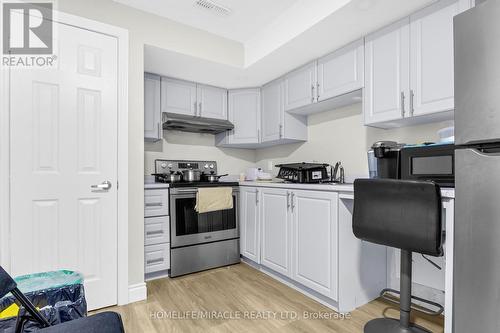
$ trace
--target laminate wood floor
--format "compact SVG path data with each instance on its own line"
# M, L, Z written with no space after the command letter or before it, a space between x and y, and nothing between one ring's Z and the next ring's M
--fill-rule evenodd
M121 313L127 333L138 332L148 333L165 332L202 332L206 333L219 332L323 332L354 333L363 332L363 325L371 319L386 316L398 318L398 309L392 304L376 300L352 312L349 317L341 319L337 313L315 301L246 264L242 263L237 265L216 269L172 279L167 278L148 282L148 300L123 306L104 309ZM443 332L443 317L431 317L419 314L411 320L435 333ZM324 318L312 318L313 315L322 315Z

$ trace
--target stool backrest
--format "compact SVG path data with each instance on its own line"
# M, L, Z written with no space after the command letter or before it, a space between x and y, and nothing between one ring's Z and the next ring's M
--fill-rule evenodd
M421 181L408 181L388 179L357 179L354 184L353 232L357 238L374 243L424 254L439 256L443 255L442 242L442 200L439 186L433 182Z

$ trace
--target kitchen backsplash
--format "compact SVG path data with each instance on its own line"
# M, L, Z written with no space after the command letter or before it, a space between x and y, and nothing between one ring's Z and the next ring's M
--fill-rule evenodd
M373 142L381 140L392 140L407 143L438 141L437 130L453 124L449 122L444 122L386 130L363 126L362 109L362 104L356 104L340 109L321 113L309 116L309 137L307 142L298 144L281 145L257 150L219 148L215 147L213 135L165 131L166 138L160 142L154 143L145 143L145 174L154 173L154 160L158 158L185 159L213 159L219 163L219 173L226 173L237 175L250 167L258 166L267 171L277 175L276 164L291 162L323 162L333 164L338 161L342 161L346 171L346 176L348 180L355 177L366 176L368 172L366 153Z

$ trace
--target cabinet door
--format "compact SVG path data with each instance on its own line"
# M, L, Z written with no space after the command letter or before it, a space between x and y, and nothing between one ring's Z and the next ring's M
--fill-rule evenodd
M282 95L282 81L278 80L270 83L262 88L262 142L276 141L282 138L283 132L283 115L284 113Z
M241 248L241 255L257 263L260 263L260 245L259 208L259 190L256 188L240 187L240 204Z
M289 214L289 191L282 189L271 189L267 188L261 190L261 221L262 231L261 264L279 273L289 277L291 276L290 263L290 244L291 230Z
M333 53L318 60L318 101L322 101L334 97L357 90L362 88L364 84L364 40L361 39Z
M159 216L163 216L168 215L169 211L169 189L146 189L144 192L144 216L146 217Z
M259 143L260 131L260 89L243 89L239 90L233 90L229 91L229 121L234 124L234 128L229 135L229 144L244 144Z
M400 119L404 117L404 113L408 110L409 101L409 19L405 19L365 38L365 79L364 102L364 110L365 124L370 124Z
M453 30L453 17L461 11L459 2L450 3L445 1L424 10L411 17L410 31L411 49L411 62L410 69L411 87L410 96L411 100L410 115L421 115L454 109L454 53Z
M294 191L292 195L293 233L292 251L293 263L293 279L302 284L332 299L337 299L338 264L337 259L338 238L337 227L337 207L338 197L337 193L331 192L309 191Z
M227 90L225 89L210 86L202 85L198 85L197 88L198 114L202 116L202 117L220 119L226 120L228 118L227 111Z
M286 75L284 79L284 109L287 111L309 105L315 102L316 94L316 87L317 83L316 76L316 61L310 64Z
M195 83L168 78L161 78L161 106L162 112L166 112L180 114L196 116L197 114L197 92Z
M160 77L156 75L145 73L144 76L144 137L146 141L157 141L161 139L162 130L161 127L161 111L160 96L161 92L160 85Z

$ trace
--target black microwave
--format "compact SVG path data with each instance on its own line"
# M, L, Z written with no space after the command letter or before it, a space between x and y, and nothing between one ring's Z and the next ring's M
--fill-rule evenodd
M430 145L407 146L401 149L400 154L399 166L400 178L406 180L431 180L443 187L455 187L455 165L454 161L455 149L455 144L432 144Z

